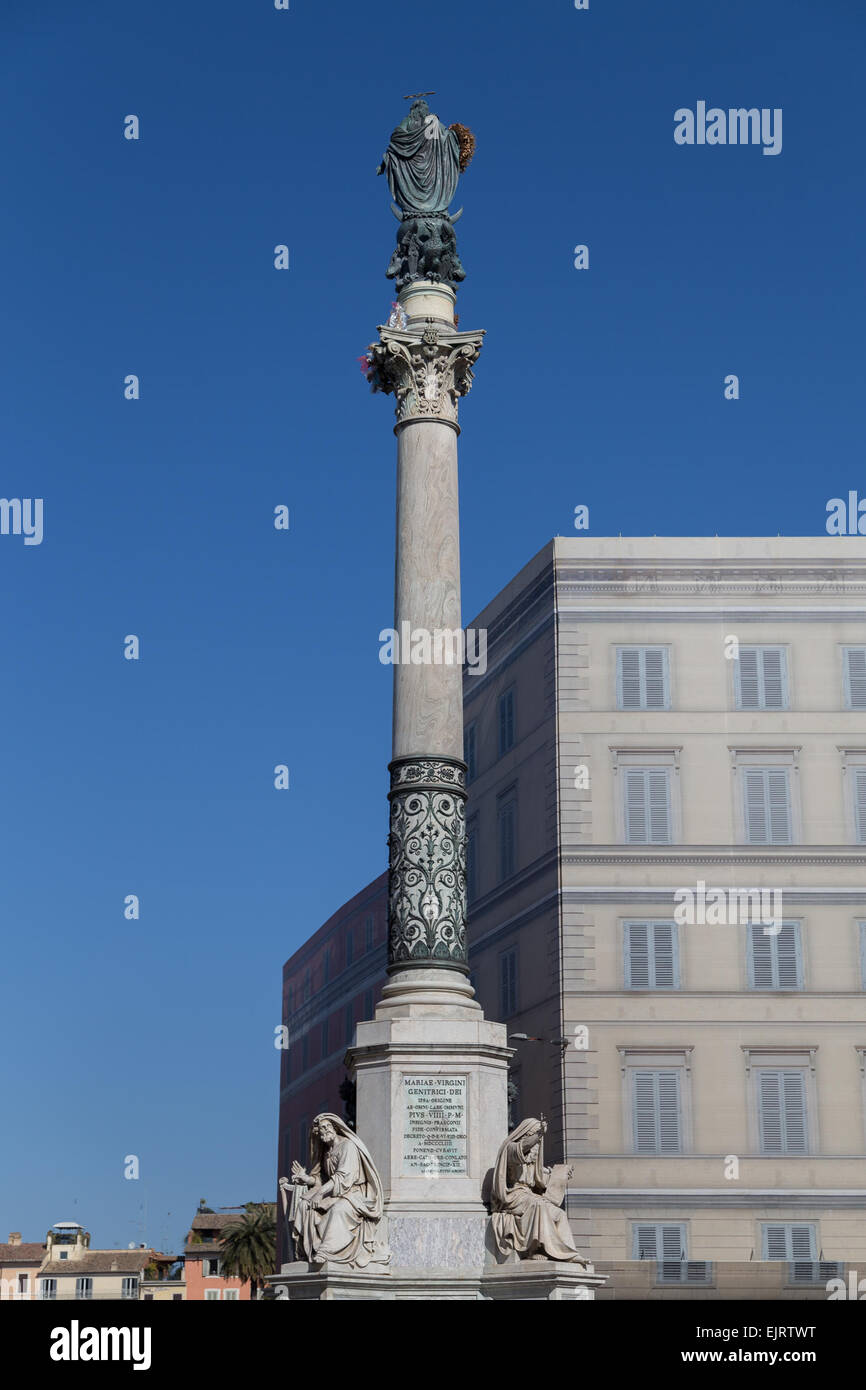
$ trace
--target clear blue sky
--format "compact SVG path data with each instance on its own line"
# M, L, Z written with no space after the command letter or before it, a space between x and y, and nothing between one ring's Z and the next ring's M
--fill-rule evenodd
M477 155L460 189L461 325L489 330L474 389L460 414L464 618L468 621L553 534L572 534L575 504L590 504L591 534L822 534L828 497L866 486L862 459L865 15L858 0L591 2L405 4L252 0L4 2L0 23L3 275L1 496L44 498L44 543L0 535L4 734L0 774L2 935L0 1227L37 1240L54 1220L81 1220L99 1244L178 1244L202 1194L214 1207L274 1193L281 963L306 936L385 865L391 672L378 662L378 632L392 621L394 453L392 402L369 395L357 362L394 295L384 275L397 229L376 166L409 91L436 88L435 111L476 131ZM697 104L783 108L783 152L674 145L674 110ZM290 765L291 791L273 790L274 764ZM141 400L123 400L125 374L141 376ZM278 503L292 509L288 535L271 527ZM723 400L723 377L740 375L741 400ZM273 269L275 244L290 245L291 270ZM124 1155L140 1156L140 1181L123 1180ZM590 270L573 269L575 244L590 245ZM139 635L141 660L123 660L123 638ZM140 117L140 141L123 140L123 117ZM124 920L123 900L139 894L141 920Z

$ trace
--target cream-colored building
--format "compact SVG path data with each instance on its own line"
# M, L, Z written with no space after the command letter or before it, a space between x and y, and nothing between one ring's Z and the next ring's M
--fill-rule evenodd
M866 1270L866 540L855 538L575 538L551 541L471 624L488 630L488 670L464 679L470 863L470 958L482 1007L516 1034L514 1118L543 1109L550 1119L549 1153L575 1163L568 1208L580 1245L603 1269L617 1267L612 1294L823 1297L837 1261Z
M140 1286L155 1253L142 1246L124 1250L94 1250L90 1248L90 1233L77 1223L61 1222L54 1225L47 1233L45 1258L38 1272L35 1293L36 1299L50 1301L87 1300L139 1300Z

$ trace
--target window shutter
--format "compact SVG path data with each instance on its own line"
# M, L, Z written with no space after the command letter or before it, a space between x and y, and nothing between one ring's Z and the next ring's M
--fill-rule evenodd
M626 842L631 843L647 843L647 835L646 785L643 769L626 769L626 806Z
M789 1258L788 1243L788 1229L784 1224L767 1224L764 1229L765 1239L765 1258L769 1260L784 1260Z
M770 842L774 844L791 843L791 823L789 778L787 769L767 770Z
M815 1259L814 1238L814 1227L810 1225L792 1223L790 1229L791 1259L809 1261Z
M619 651L619 708L626 710L636 710L641 708L641 651L637 649L627 649Z
M850 709L866 709L866 647L846 648L846 669L847 703Z
M782 844L791 842L791 813L789 775L787 768L764 769L747 767L743 769L744 783L746 834L748 843Z
M785 690L785 651L781 648L764 648L761 652L762 659L763 693L762 707L768 709L782 709L786 707Z
M647 773L650 831L650 842L654 844L669 843L671 838L670 827L670 811L669 778L667 769L649 769Z
M777 986L782 989L801 989L801 961L799 928L797 923L785 923L775 937L770 938L774 943L777 959Z
M782 1090L784 1109L784 1140L786 1153L804 1154L808 1151L807 1142L807 1130L805 1080L804 1073L788 1069L782 1073Z
M753 987L757 989L772 989L774 984L772 938L764 933L762 926L753 924L750 926L751 948L751 967Z
M676 984L674 926L668 923L654 923L652 927L653 949L653 983L656 988L674 988Z
M645 679L645 698L644 707L648 709L664 709L668 706L667 689L667 651L663 648L645 648L643 652Z
M753 648L745 648L740 651L737 667L739 702L739 707L743 709L760 709L760 696L758 674L758 650Z
M791 1153L802 1154L808 1153L805 1077L801 1071L790 1069L760 1070L758 1078L759 1114L762 1153L776 1155Z
M855 831L857 843L866 843L866 767L856 767L854 771Z
M765 801L765 785L763 773L759 770L744 769L744 778L745 812L747 843L767 843L767 817Z
M784 1152L782 1137L782 1110L781 1073L777 1070L761 1070L758 1077L760 1140L761 1152L765 1154L780 1154ZM768 1258L785 1258L772 1255Z
M650 988L649 926L644 923L630 923L627 928L626 981L631 988Z
M635 1229L635 1251L637 1259L657 1259L657 1229L655 1225L645 1224L638 1224Z
M651 1154L657 1152L656 1127L656 1100L655 1073L648 1071L637 1071L634 1076L633 1125L636 1153Z
M680 1134L679 1072L671 1070L658 1072L659 1111L659 1153L679 1153L681 1149Z
M678 1225L663 1225L660 1229L662 1253L662 1263L659 1271L661 1282L680 1282L682 1278L682 1263L685 1259L684 1236L683 1228Z

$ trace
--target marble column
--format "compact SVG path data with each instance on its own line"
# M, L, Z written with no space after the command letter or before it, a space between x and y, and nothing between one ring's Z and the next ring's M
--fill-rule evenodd
M406 317L405 328L380 328L380 341L369 350L372 388L396 396L397 494L395 617L399 659L394 673L389 852L389 979L382 1006L399 1009L408 1001L476 1009L467 979L465 823L466 771L463 761L462 671L457 450L459 398L469 391L484 332L459 332L454 323L455 293L447 286L423 281L406 286L398 298Z

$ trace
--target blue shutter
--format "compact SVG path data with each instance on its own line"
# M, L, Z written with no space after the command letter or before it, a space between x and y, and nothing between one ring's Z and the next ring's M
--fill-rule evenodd
M848 709L866 710L866 647L853 647L845 649L845 702Z
M650 986L650 958L649 927L647 923L626 923L625 982L628 987L647 990Z
M857 843L866 843L866 767L855 767L853 771L854 775L854 800L855 822L855 834Z

